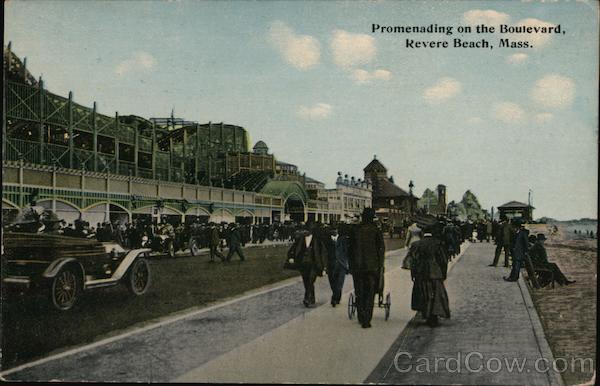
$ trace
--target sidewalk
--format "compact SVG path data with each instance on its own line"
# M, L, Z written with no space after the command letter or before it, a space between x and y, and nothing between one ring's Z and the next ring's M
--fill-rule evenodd
M360 383L369 375L414 314L410 307L412 284L409 271L401 269L400 264L405 255L406 249L391 253L386 259L386 292L390 292L392 300L391 314L388 322L384 321L384 309L375 308L371 329L362 329L356 320L349 320L347 314L347 299L352 288L350 275L346 278L343 300L339 307L333 308L328 304L330 292L323 284L327 278L322 278L317 294L318 303L325 303L313 311L302 315L260 337L190 371L174 380L175 382L262 383ZM451 262L451 266L459 260L455 259Z
M540 371L552 364L553 358L543 334L542 328L522 278L519 283L504 282L503 277L508 275L509 269L501 267L487 267L493 258L494 246L487 243L470 244L461 261L449 275L446 285L450 301L451 319L447 320L442 319L440 327L432 329L416 318L412 321L368 378L366 382L393 384L515 384L538 385L561 384L561 379L551 372L547 373L536 371L536 359ZM516 370L524 360L523 370Z

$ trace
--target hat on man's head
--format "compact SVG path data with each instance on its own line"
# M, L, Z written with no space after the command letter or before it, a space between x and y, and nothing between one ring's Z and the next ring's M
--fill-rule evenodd
M511 220L512 223L516 225L523 225L525 223L524 219L520 217L516 217Z
M423 215L418 215L414 220L419 228L420 228L425 232L431 232L437 224L438 222L436 217L431 215L425 214Z
M546 240L546 238L545 234L541 233L538 233L536 237L537 237L537 240L541 240L542 241Z

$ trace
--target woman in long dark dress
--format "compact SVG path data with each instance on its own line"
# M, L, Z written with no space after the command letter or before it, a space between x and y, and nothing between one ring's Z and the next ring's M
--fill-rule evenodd
M409 252L411 255L411 276L413 280L412 302L411 306L413 310L420 312L430 326L438 326L438 317L450 318L450 314L448 298L444 283L447 273L447 258L443 242L437 238L432 236L433 225L424 228L424 238L411 245Z

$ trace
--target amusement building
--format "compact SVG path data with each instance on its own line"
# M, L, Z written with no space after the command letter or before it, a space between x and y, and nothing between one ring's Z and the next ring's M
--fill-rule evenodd
M104 115L97 111L96 103L89 107L75 103L72 91L66 96L57 95L45 89L42 79L37 79L27 70L26 57L22 60L13 53L10 42L4 49L3 78L4 108L2 141L3 159L2 203L3 221L10 221L19 210L33 202L50 210L69 223L79 218L92 224L108 221L130 221L138 217L165 218L173 222L183 222L198 218L204 222L268 223L290 221L319 221L325 223L341 221L358 216L365 207L375 206L380 216L405 218L413 212L417 198L393 184L382 164L375 158L364 170L364 179L351 178L339 172L333 190L300 172L297 166L278 159L261 140L251 147L246 129L237 125L210 122L200 123L175 117L145 118L133 115Z
M87 107L74 102L72 93L65 97L51 93L27 70L25 58L22 62L12 51L9 43L4 49L4 108L2 141L3 180L2 211L6 222L20 209L33 201L56 212L58 216L68 222L80 218L91 223L120 220L127 221L140 216L166 217L180 222L197 215L202 221L254 223L291 220L304 221L311 219L328 222L340 219L344 211L330 210L328 201L310 197L306 188L306 176L300 173L297 166L277 160L261 140L250 150L247 131L241 126L211 122L203 124L174 117L145 119L141 117L116 113L112 117L99 113L95 105Z

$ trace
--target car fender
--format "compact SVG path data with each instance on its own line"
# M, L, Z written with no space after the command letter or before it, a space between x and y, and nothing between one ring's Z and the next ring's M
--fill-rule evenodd
M84 278L85 276L85 272L83 267L79 261L75 258L61 258L53 261L46 269L42 275L45 278L54 278L63 267L69 264L75 264L79 269L81 273L81 277Z
M153 251L149 248L140 248L138 249L134 249L128 252L119 265L113 274L112 279L119 280L124 277L126 273L130 266L134 263L137 258Z

